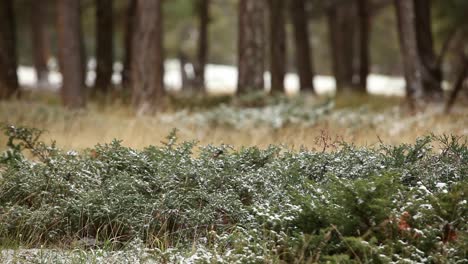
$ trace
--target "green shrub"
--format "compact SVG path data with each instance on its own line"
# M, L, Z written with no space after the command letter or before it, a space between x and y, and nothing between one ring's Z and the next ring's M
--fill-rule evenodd
M198 149L195 142L177 143L175 131L162 147L150 146L142 151L123 146L118 140L80 152L66 151L39 141L40 130L5 126L4 131L8 139L8 150L2 155L0 165L0 244L7 245L14 241L22 246L54 245L58 244L72 247L76 241L95 240L94 247L110 244L119 248L140 241L162 260L173 262L195 257L200 262L224 261L229 262L350 262L386 263L392 261L441 262L466 260L467 222L467 175L468 153L466 141L461 138L431 136L420 139L413 145L387 146L360 148L343 143L336 150L319 152L306 150L292 151L274 145L264 150L253 147L236 150L229 146L205 146ZM431 149L435 142L443 147L439 152Z

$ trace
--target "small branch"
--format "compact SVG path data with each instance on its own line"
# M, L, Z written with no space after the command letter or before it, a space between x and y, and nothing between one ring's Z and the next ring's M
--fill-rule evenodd
M460 33L460 27L452 29L449 34L444 41L439 55L436 60L436 65L440 67L442 64L453 40L457 38L459 31Z

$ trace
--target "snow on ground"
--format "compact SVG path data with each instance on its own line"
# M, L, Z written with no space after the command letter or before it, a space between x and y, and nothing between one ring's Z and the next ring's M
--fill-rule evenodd
M212 93L235 93L237 82L237 68L234 66L207 64L205 77L208 91ZM394 96L404 96L405 92L405 82L403 78L372 74L368 78L368 92L372 94ZM49 77L49 85L38 84L34 69L28 66L19 66L18 71L20 85L27 89L33 89L37 87L58 91L62 81L62 75L56 70L51 70ZM181 89L181 80L180 65L177 60L167 60L165 63L165 75L164 80L168 89L175 90ZM329 76L316 76L314 80L315 90L320 94L333 94L335 91L335 81L333 77ZM287 73L285 80L285 86L288 93L297 93L299 90L299 79L296 73ZM86 80L87 85L91 86L95 78L95 61L91 59L88 67L89 69ZM120 84L121 80L122 63L115 63L114 68L115 72L112 78L113 84ZM265 73L265 79L266 89L269 89L269 73Z

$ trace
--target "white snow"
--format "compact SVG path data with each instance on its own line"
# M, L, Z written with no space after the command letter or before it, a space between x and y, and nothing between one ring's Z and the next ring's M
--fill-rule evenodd
M237 68L234 66L208 64L206 68L205 79L206 79L207 89L210 93L234 93L237 85ZM368 92L372 94L394 96L405 96L405 82L403 78L399 77L392 77L381 75L371 74L368 78ZM55 67L51 67L48 80L49 84L42 84L38 85L34 69L29 66L19 66L18 73L20 85L26 89L34 89L38 87L55 91L59 89L62 81L62 77ZM181 80L180 65L177 60L170 59L165 62L165 75L164 80L167 88L173 90L181 90ZM318 94L333 94L335 91L335 79L331 76L316 76L314 80L315 88ZM287 92L293 94L299 92L299 79L296 73L288 73L285 78L285 86ZM86 83L89 87L93 84L95 77L95 60L91 59L88 64L88 69ZM121 63L117 62L114 66L115 72L112 77L113 84L120 84L121 80L120 73L123 67ZM266 90L270 90L269 83L270 76L268 72L264 75Z

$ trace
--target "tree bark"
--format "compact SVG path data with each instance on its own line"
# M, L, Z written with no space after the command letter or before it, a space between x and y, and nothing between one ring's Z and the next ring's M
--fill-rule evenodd
M96 46L96 62L97 60L95 87L95 91L106 95L112 85L111 80L112 80L113 68L113 0L96 0L96 37L97 41Z
M343 85L343 81L341 77L340 71L339 50L338 44L339 38L338 29L337 10L334 6L327 11L327 22L329 38L329 44L330 52L332 59L332 73L335 79L337 92Z
M134 26L136 8L137 0L129 0L127 10L126 21L126 25L124 39L125 54L124 55L124 63L122 73L122 84L124 88L128 87L130 83L131 69L132 54L133 24Z
M35 69L37 80L38 86L40 87L48 84L48 67L47 65L50 54L49 45L49 36L47 28L47 15L46 11L47 5L46 6L47 1L42 2L34 0L31 3L31 29L33 56L33 61Z
M79 4L78 13L79 11L79 18L80 22L78 26L79 28L80 53L81 61L82 72L81 79L82 85L86 90L86 84L88 69L88 59L87 55L86 44L84 36L83 27L81 22L82 14L82 4L81 6L82 1L80 0L75 0L80 3Z
M269 43L270 51L270 58L271 92L274 93L284 93L284 80L286 69L286 40L285 17L285 1L281 0L268 0L269 10L269 29L270 45Z
M63 80L61 92L63 103L66 107L73 108L81 108L85 106L85 90L83 84L83 74L82 49L80 18L80 1L72 0L57 0L57 27L59 58L59 62Z
M163 40L163 35L162 0L138 0L137 3L132 45L131 79L133 90L132 101L138 112L143 114L152 111L161 106L162 100L165 93L164 87Z
M264 52L265 38L265 21L264 12L265 4L264 0L240 0L239 5L238 50L238 86L237 93L241 94L256 90L264 91L264 60L265 56Z
M19 89L17 73L16 71L17 67L16 46L15 25L15 21L13 5L13 0L2 0L0 3L0 99L8 99L15 95L19 95Z
M197 8L199 19L199 32L197 52L197 61L194 68L195 74L194 84L196 87L196 89L205 90L205 67L207 62L208 50L208 37L209 13L209 8L210 0L197 0Z
M413 1L405 0L395 0L395 4L398 23L400 46L403 62L406 84L407 97L412 107L423 100L424 94L422 75L422 67L423 67L418 54L418 48L415 23L416 23L415 12L415 6Z
M308 18L306 12L305 0L291 0L291 5L290 9L294 32L294 39L296 59L297 70L299 75L300 87L301 91L309 92L314 93L314 86L313 82L314 76L314 70L312 62L313 61L310 43L309 44Z
M432 33L432 29L430 0L414 0L414 4L416 21L415 24L419 55L423 67L421 72L422 74L422 79L425 95L433 99L443 99L443 92L441 87L442 77L442 72L436 55L434 49L434 42Z
M330 46L333 59L332 60L333 65L332 67L336 82L337 91L342 90L349 90L354 86L353 79L355 70L354 65L356 52L355 54L356 10L354 3L347 3L332 6L328 11L327 18L328 16L328 23L330 38Z
M367 90L367 78L369 74L370 68L370 19L369 0L357 0L358 13L359 21L359 80L358 87L359 91L365 93Z

